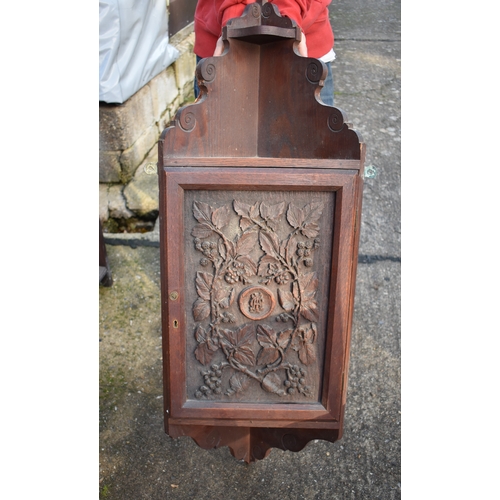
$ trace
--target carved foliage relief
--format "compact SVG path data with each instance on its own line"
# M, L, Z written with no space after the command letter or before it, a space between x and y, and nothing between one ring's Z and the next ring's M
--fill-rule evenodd
M326 308L320 304L327 304L333 217L333 193L252 193L236 191L217 192L220 196L201 191L192 191L186 199L185 213L186 227L186 267L185 274L188 291L187 312L188 317L187 362L188 397L201 400L311 402L319 399L326 321Z

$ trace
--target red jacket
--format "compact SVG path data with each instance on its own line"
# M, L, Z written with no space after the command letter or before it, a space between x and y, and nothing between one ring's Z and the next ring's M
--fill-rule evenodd
M318 58L322 57L332 49L334 42L334 36L329 19L328 6L332 0L269 0L278 7L281 15L293 19L306 35L306 40L309 57ZM247 4L254 3L254 0L198 0L194 20L195 38L194 53L202 58L212 56L215 49L216 43L221 34L222 28L229 19L241 16Z

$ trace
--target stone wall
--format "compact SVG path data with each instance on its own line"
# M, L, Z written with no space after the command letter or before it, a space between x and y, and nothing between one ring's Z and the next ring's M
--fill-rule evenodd
M99 103L99 216L102 223L104 232L142 232L152 230L158 214L158 196L157 175L148 175L143 169L148 163L157 163L157 142L161 133L174 116L179 107L193 99L193 80L195 72L196 60L193 50L194 36L192 24L170 39L170 43L179 50L180 55L177 60L122 104Z

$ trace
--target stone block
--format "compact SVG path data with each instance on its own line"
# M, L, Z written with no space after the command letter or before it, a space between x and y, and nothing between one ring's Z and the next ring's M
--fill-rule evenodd
M108 202L108 184L99 184L99 218L101 222L107 221L109 217Z
M170 109L167 109L163 115L161 117L158 123L158 127L160 134L161 136L161 134L165 128L169 126L171 121L172 117Z
M136 171L134 177L123 190L123 193L128 209L135 213L141 217L148 216L156 218L159 208L159 199L158 178L156 174L146 174L144 167L150 162L156 163L158 158L156 148L154 148Z
M163 71L149 82L148 84L151 90L154 120L158 122L165 111L178 95L178 91L175 73L173 67L170 66Z
M138 167L144 160L153 147L157 144L159 136L158 127L154 124L146 129L136 142L122 153L120 158L120 162L122 170L122 182L126 183L132 178Z
M151 89L147 84L122 104L115 104L99 103L99 147L100 151L111 151L124 150L128 148L137 141L147 128L151 126L155 121L154 116Z
M121 166L120 161L121 151L99 151L99 182L120 182L121 178Z
M176 46L180 53L179 58L173 63L178 89L183 89L187 85L193 86L196 66L196 57L193 52L194 42L194 32Z
M108 195L108 201L109 217L117 219L128 219L134 217L135 214L127 208L125 199L123 195L123 186L119 185L109 186Z

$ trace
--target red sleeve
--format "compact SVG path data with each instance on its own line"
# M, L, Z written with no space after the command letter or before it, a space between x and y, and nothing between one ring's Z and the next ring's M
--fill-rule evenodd
M221 26L225 26L228 20L234 18L241 16L247 4L253 2L246 0L216 0L218 13L218 20Z
M309 27L310 28L327 9L332 0L311 0L309 8L306 15L303 20L302 28L305 32Z
M303 20L307 13L312 0L273 0L272 3L276 5L279 10L281 15L288 17L296 22L298 26L302 29L303 24Z

